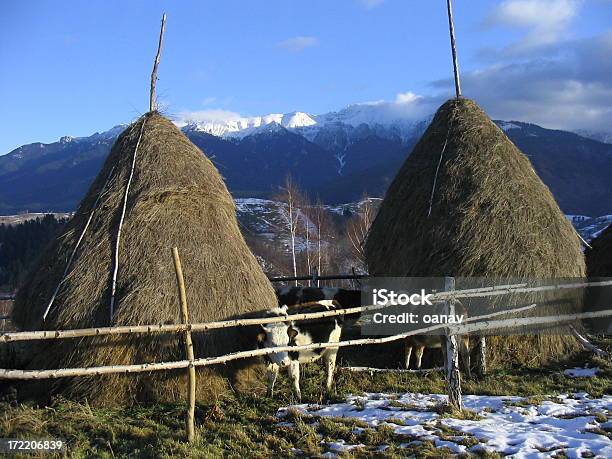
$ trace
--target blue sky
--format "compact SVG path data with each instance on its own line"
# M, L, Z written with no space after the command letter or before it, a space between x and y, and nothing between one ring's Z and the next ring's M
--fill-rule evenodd
M2 2L0 18L0 101L0 155L22 144L38 141L51 142L63 135L83 136L130 121L147 110L149 80L162 11L169 15L158 86L161 105L173 119L214 119L297 110L317 114L340 109L349 104L384 100L399 104L418 103L434 109L439 102L453 93L445 0L289 0L159 1L9 1ZM492 117L535 122L550 128L612 130L612 0L454 0L458 45L465 95L477 99Z

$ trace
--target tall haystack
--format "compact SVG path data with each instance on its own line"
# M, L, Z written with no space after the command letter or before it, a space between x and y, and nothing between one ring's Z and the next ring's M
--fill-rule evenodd
M219 320L267 307L276 303L274 291L245 242L239 230L233 201L217 169L182 133L174 124L155 112L150 112L135 122L120 135L102 169L63 234L48 247L16 298L13 317L23 330L90 328L114 325L181 323L176 280L170 248L179 247L185 275L191 322L202 322ZM85 339L42 342L32 353L29 369L94 366L166 361L185 359L180 335L124 335ZM148 399L170 400L182 397L185 391L183 371L87 378L60 379L53 382L52 392L103 403ZM226 329L213 333L195 333L194 340L196 358L224 354L240 348L237 330ZM116 299L112 319L110 309L114 252L125 192L134 165L119 247ZM93 216L45 320L44 314L92 211ZM221 379L208 370L198 384L200 390L210 389ZM48 393L49 381L40 386ZM136 161L133 153L138 143Z
M550 191L537 175L528 159L488 117L479 106L468 98L451 99L441 106L427 130L403 165L389 188L369 234L365 249L370 273L377 276L407 276L418 277L441 276L534 279L580 277L585 276L585 265L579 238L559 208ZM575 346L573 339L565 336L550 336L525 340L510 339L498 340L491 354L492 359L502 354L523 360L543 361L556 354L566 352Z
M591 246L586 252L586 258L587 272L590 277L612 277L612 225L610 225L591 242Z

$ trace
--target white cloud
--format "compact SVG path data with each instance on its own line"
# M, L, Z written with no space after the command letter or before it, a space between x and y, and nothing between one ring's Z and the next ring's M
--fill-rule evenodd
M462 84L465 95L474 99L485 108L492 118L532 122L546 127L570 130L584 129L611 133L610 122L612 114L612 60L608 58L612 53L612 30L598 36L580 40L566 41L550 48L549 57L541 58L536 55L518 62L497 64L475 71L462 73ZM434 83L434 87L443 88L450 94L453 86L451 78Z
M188 111L183 111L178 113L175 122L180 128L190 122L196 122L201 123L212 122L223 123L237 120L242 117L239 113L227 110L219 109L208 109L210 110Z
M278 46L287 50L294 52L299 52L307 48L319 45L319 41L316 37L310 36L296 36L283 41L277 44Z
M390 121L406 120L411 121L420 121L434 113L443 100L440 96L426 96L418 95L411 91L405 91L397 94L393 100L380 100L357 103L356 107L365 105L369 107L364 118L369 122L378 122L383 124ZM360 118L357 114L355 119Z
M583 0L504 0L489 16L485 22L488 26L503 26L523 28L529 30L524 38L519 42L512 46L510 50L521 51L544 45L556 43L562 38L564 32L578 12Z
M396 95L395 102L399 104L406 104L413 103L420 99L422 97L410 91L408 91L403 93L399 93Z
M359 3L365 7L369 9L374 8L381 5L384 1L385 0L359 0Z

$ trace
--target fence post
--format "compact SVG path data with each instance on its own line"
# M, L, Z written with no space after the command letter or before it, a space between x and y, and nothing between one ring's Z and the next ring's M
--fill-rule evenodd
M459 355L456 337L449 332L451 331L447 328L445 329L446 339L446 363L447 388L449 399L449 404L452 409L462 410L461 389L460 381L461 379L459 368ZM454 299L451 298L445 302L445 312L449 317L455 315ZM444 291L450 291L455 290L455 281L454 277L445 277Z
M186 419L186 430L188 443L195 441L195 409L196 387L196 375L195 366L193 365L194 357L193 343L190 329L188 328L184 333L184 341L186 356L190 363L188 369L188 407ZM189 324L189 317L185 286L181 263L179 255L178 248L174 247L172 251L180 299L181 313L182 323Z
M478 376L484 376L487 370L486 365L486 339L483 335L479 339L477 347L477 354L476 371Z

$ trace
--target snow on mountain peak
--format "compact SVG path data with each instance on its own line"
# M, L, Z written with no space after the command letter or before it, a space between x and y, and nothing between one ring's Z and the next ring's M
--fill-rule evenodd
M512 129L521 129L521 126L511 122L502 121L501 123L500 121L499 127L506 132Z
M317 123L312 116L302 112L293 112L286 114L273 113L261 116L247 117L230 117L224 120L220 119L207 119L204 117L198 120L187 120L182 123L178 123L184 130L205 132L215 136L226 137L236 137L241 138L256 132L258 128L275 123L285 128L292 129L303 127L311 126Z
M310 126L317 124L317 121L307 114L303 112L294 112L287 114L283 115L282 119L280 124L286 128L294 128Z
M416 124L431 116L432 111L430 107L420 105L420 98L412 103L380 102L353 104L339 111L326 113L321 115L313 115L298 111L284 114L274 113L262 116L244 117L232 112L225 112L225 116L220 118L214 109L208 117L207 112L196 112L197 119L184 118L178 125L187 131L199 131L220 137L241 138L260 132L259 128L274 123L290 130L296 130L308 137L313 137L317 131L327 125L345 125L355 127L365 124L373 127L378 125L395 128L397 132L408 135L412 133Z

